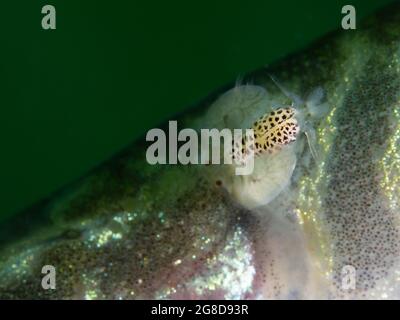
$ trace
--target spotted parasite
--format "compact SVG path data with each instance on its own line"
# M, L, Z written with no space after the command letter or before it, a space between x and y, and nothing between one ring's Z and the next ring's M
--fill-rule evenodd
M304 139L307 141L309 153L315 160L317 156L315 134L312 124L315 115L325 108L321 102L323 95L322 89L313 92L304 102L299 98L285 89L273 79L285 96L290 99L292 103L284 104L273 98L262 86L248 85L239 85L225 93L212 104L205 119L213 127L220 128L233 128L253 129L254 136L249 138L251 143L244 138L240 142L236 141L232 147L233 165L211 169L211 180L224 187L241 205L251 209L268 204L286 188L288 187L299 157L305 149ZM247 160L249 156L254 156L254 168L253 173L247 176L236 176L233 169Z

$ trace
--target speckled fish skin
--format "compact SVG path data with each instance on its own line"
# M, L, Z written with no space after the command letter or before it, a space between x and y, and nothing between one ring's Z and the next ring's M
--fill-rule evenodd
M356 31L339 31L323 39L307 50L289 57L273 66L250 74L247 78L251 83L263 86L274 99L285 99L267 74L272 72L287 89L302 95L319 86L324 89L330 113L315 124L319 149L319 164L307 163L301 153L289 188L264 207L250 212L234 202L221 186L205 178L203 166L149 166L145 160L144 138L78 182L23 213L0 227L0 298L67 299L130 299L159 298L174 299L225 298L229 299L400 298L399 224L400 154L400 5L395 4L358 25ZM189 126L195 119L199 120L220 92L210 97L195 110L184 115L178 120L182 127ZM41 286L41 267L48 264L56 267L56 290L44 290ZM343 288L343 266L353 266L356 271L356 288Z

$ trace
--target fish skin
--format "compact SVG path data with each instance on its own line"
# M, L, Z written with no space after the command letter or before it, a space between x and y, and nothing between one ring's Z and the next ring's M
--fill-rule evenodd
M293 92L304 94L317 87L323 87L330 113L315 123L321 161L318 165L306 162L304 154L300 154L291 189L284 192L269 206L257 212L250 212L231 200L223 189L203 178L203 167L149 166L145 161L146 144L140 140L83 178L0 226L0 298L63 299L124 299L188 297L192 298L231 297L226 287L208 289L207 295L196 288L196 270L206 270L205 283L209 285L215 271L207 261L225 250L227 239L240 228L248 237L236 241L235 253L248 241L253 242L253 265L256 271L252 286L239 293L239 298L289 298L294 295L300 299L322 296L328 298L400 298L400 286L395 274L399 271L399 249L400 229L399 218L400 164L398 159L400 135L400 4L394 4L359 24L356 31L340 30L325 37L304 51L296 53L273 65L250 73L244 79L266 88L269 94L279 100L282 95L269 78L270 73ZM295 270L299 253L283 257L262 248L269 246L259 243L267 233L274 237L274 219L260 223L260 216L282 217L288 212L297 212L296 222L279 224L287 233L287 238L292 240L291 225L302 240L300 255L304 261L304 270ZM57 290L43 290L40 285L41 267L46 264L55 265L57 272ZM184 126L201 119L208 106L220 92L218 92L178 119ZM342 268L347 265L353 265L357 271L356 290L342 290ZM264 289L262 279L278 284L279 290ZM299 281L290 276L291 271L307 276ZM275 274L273 281L270 268L285 270ZM276 266L268 266L273 259ZM271 244L276 239L267 237ZM202 236L210 241L203 243Z

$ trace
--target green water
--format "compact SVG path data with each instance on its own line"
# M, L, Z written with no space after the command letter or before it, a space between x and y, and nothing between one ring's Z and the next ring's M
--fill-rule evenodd
M57 9L57 30L46 31L41 28L41 9L48 1L27 0L20 2L3 1L0 5L2 16L0 20L1 49L0 54L0 141L1 145L0 170L0 221L15 213L83 174L151 128L193 104L213 90L231 81L241 74L272 62L289 53L302 48L326 32L339 28L342 16L341 9L349 1L184 1L110 1L78 0L50 1ZM356 7L358 20L392 0L359 0L350 2Z

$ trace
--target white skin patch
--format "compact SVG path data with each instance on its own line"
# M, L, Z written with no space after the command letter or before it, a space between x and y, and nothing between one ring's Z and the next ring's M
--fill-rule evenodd
M292 174L296 165L298 149L296 145L301 130L306 134L311 153L315 159L316 153L314 149L315 139L311 141L315 136L309 123L305 121L306 117L300 107L294 104L290 106L272 107L281 104L272 99L263 86L242 85L229 90L213 103L208 112L206 119L210 127L221 129L225 128L234 129L243 129L252 128L254 132L254 144L255 150L254 169L253 173L247 176L236 176L233 169L236 165L228 166L220 166L211 173L212 179L221 183L238 202L249 209L266 205L279 195L289 185ZM243 164L246 156L249 152L246 148L246 142L243 138L241 145L233 146L233 157ZM300 103L307 108L307 103L302 103L300 99L279 86L285 95L298 104ZM312 106L318 104L324 94L319 88L318 92L313 92Z

